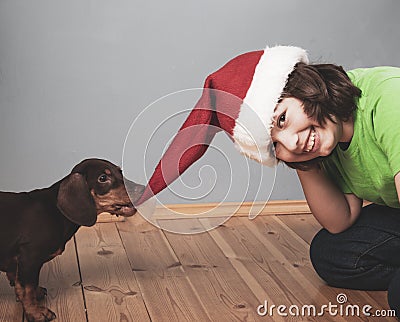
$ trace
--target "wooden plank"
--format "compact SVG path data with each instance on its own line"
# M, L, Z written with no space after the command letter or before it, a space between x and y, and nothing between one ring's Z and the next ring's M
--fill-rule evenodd
M274 200L276 201L260 202L247 202L239 203L235 202L221 203L186 204L169 204L161 206L157 206L156 211L152 216L153 220L164 219L182 219L192 215L203 218L209 218L221 216L223 217L238 216L248 216L251 208L253 206L260 208L260 215L291 214L309 214L310 210L305 200Z
M75 249L75 244L72 238L66 245L65 250L62 255L58 256L44 265L41 271L39 282L40 286L47 288L47 296L44 304L57 315L57 321L85 321L86 319L84 301L80 285L80 278L79 271Z
M281 215L277 217L295 232L305 241L310 244L312 240L315 235L322 227L315 218L312 214L308 214L304 215Z
M297 215L295 216L278 216L279 220L283 222L292 230L299 236L309 244L310 244L314 235L321 229L321 225L317 221L312 215ZM346 289L342 289L343 293L348 294L353 297L355 294L360 303L368 304L372 303L375 305L373 309L382 310L388 310L389 308L387 301L387 292L377 292L371 291L367 292L359 291L350 291Z
M7 278L5 273L0 273L0 321L20 322L23 321L23 314L22 305L16 301L16 297L14 289L15 288L10 286Z
M250 276L244 280L251 282L251 287L258 299L260 304L267 300L269 306L276 305L284 305L288 308L292 305L302 306L303 305L312 305L318 303L317 298L320 302L328 303L327 299L319 288L321 284L320 280L316 278L312 281L308 281L296 274L297 267L281 254L281 247L277 247L267 239L259 239L256 232L256 223L245 218L232 218L220 228L210 231L210 235L214 238L224 252L225 256L229 258L233 263L239 274L243 276ZM296 252L304 253L304 244L296 245ZM326 317L326 321L346 321L339 317L333 318ZM311 315L307 320L316 320ZM304 259L302 257L298 264L303 263ZM274 319L279 318L278 314L275 314ZM297 320L294 316L290 318ZM272 216L265 218L272 219Z
M225 217L238 216L242 217L247 216L253 206L260 210L259 215L277 215L312 214L306 200L268 200L270 201L240 202L208 203L192 204L172 204L158 205L156 208L156 212L152 215L153 220L164 219L181 219L186 218L191 215L203 218L211 218L220 216ZM370 204L368 201L364 201L363 206Z
M161 230L151 225L139 216L135 216L122 223L118 223L117 225L127 253L141 289L149 313L152 321L211 321L198 297L198 295L185 274L180 263Z
M48 294L44 304L57 314L57 321L86 321L83 297L80 286L80 280L73 239L67 243L64 253L44 265L41 271L39 285L47 288ZM1 298L0 305L0 321L23 321L22 305L16 302L13 288L9 287L5 275L2 274L0 281Z
M316 303L326 304L325 300L335 303L338 294L342 293L347 295L348 301L346 304L355 304L360 306L368 304L377 309L381 308L380 303L370 296L368 292L337 288L333 288L326 285L317 275L313 269L309 260L308 249L308 244L296 234L277 217L272 216L268 217L258 217L255 221L254 229L252 230L256 237L264 242L268 242L270 247L274 249L274 257L278 258L283 255L291 265L291 273L297 279L302 281L303 288L312 293L312 287L318 288L318 292L319 296L313 296ZM250 223L245 222L247 226Z
M139 287L132 271L118 232L114 223L103 224L105 223L89 227L82 227L77 233L76 238L84 292L86 302L88 321L149 321L149 317L143 301Z
M179 260L190 281L196 290L201 301L213 321L256 321L259 317L256 312L256 308L259 302L241 276L235 269L212 238L208 233L185 235L165 232L166 236ZM202 224L197 220L187 219L179 220L180 229L187 231L192 231L201 230ZM170 230L176 230L177 220L163 220L162 226ZM265 321L274 321L266 316Z

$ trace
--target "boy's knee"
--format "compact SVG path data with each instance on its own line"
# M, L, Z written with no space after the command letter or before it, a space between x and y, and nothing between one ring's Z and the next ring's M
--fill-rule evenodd
M352 264L344 258L343 247L339 245L341 244L336 235L330 233L326 230L322 228L313 239L310 246L310 257L312 265L319 276L330 285L338 287L345 287L346 280L343 274L343 269L346 269L346 265L352 266Z
M397 318L398 317L400 317L400 269L399 269L394 276L389 285L388 292L388 301L389 305L392 310L395 310Z
M336 255L335 249L332 249L336 246L333 242L334 236L326 230L322 229L315 235L311 243L310 248L310 256L312 263L318 266L327 262L331 263L334 259Z

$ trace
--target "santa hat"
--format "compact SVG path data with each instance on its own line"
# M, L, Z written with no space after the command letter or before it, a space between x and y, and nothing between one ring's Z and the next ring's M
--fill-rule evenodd
M272 115L290 74L298 62L308 63L306 51L298 47L286 46L276 46L260 51L249 52L234 58L217 71L209 75L205 82L202 95L159 162L143 193L142 197L135 203L139 205L168 186L205 153L216 133L223 130L230 136L239 152L256 161L269 166L276 164L276 160L270 133L272 125Z

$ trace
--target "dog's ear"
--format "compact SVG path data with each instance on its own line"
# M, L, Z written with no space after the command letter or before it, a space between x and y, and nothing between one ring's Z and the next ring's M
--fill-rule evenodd
M95 224L97 217L96 209L94 201L91 195L85 179L80 173L72 173L61 182L57 199L57 206L64 216L76 224L86 226L91 226Z

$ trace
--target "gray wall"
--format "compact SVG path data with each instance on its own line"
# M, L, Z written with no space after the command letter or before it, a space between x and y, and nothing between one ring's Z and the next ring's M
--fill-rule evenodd
M399 0L382 0L378 1L350 0L323 1L319 0L253 1L217 0L188 1L180 0L159 1L51 0L0 0L0 145L1 149L0 190L19 191L47 186L68 173L74 164L87 157L102 157L121 165L124 143L132 122L136 137L145 135L149 125L142 121L134 122L146 107L164 95L188 88L201 87L206 76L231 58L243 52L263 48L267 45L290 44L306 48L313 62L335 62L347 68L378 65L400 65L399 16L400 4ZM144 166L150 173L169 138L164 137L144 161L141 150L134 147L135 140L127 140L129 146L124 166L130 178L140 181L145 181ZM295 174L292 170L279 166L271 199L301 199L303 195ZM228 201L242 200L243 186L247 185L246 171L234 171L234 181ZM242 157L232 149L228 139L217 137L232 162L243 170ZM225 161L217 162L215 170L219 177L227 175ZM261 169L250 161L251 182L256 181ZM162 196L166 202L186 202L167 191ZM269 194L268 190L257 196L250 186L251 193L245 198L267 199ZM185 175L188 184L198 184L197 174ZM215 201L221 198L217 195L204 197L201 201ZM267 183L272 181L273 173L267 172ZM208 153L204 159L213 161L213 153Z

